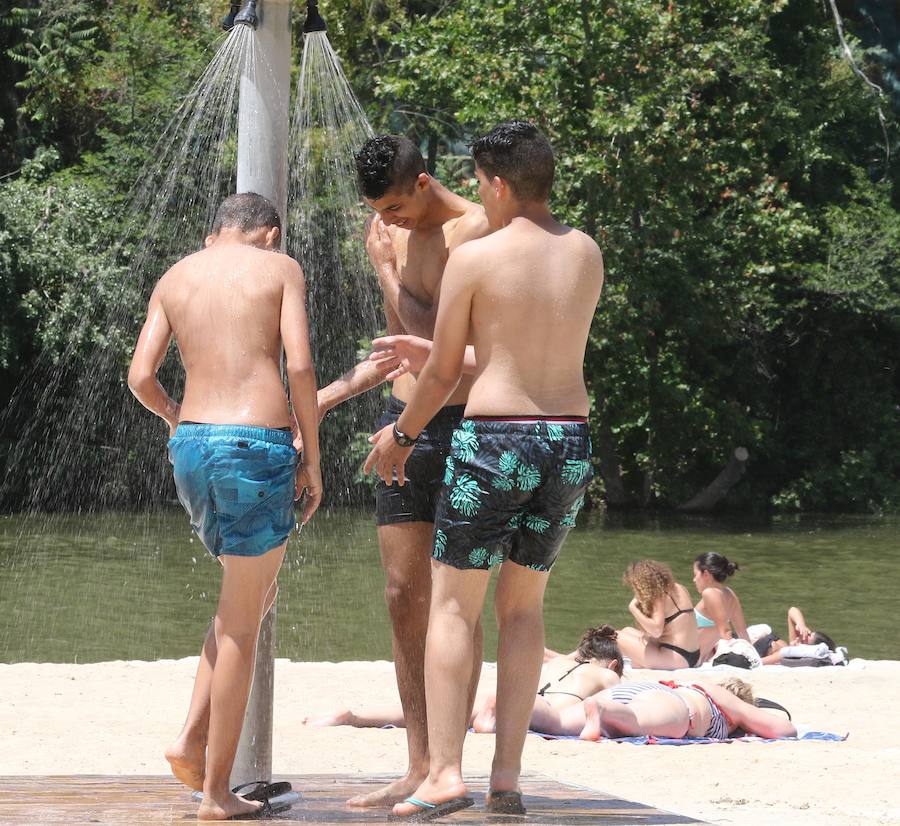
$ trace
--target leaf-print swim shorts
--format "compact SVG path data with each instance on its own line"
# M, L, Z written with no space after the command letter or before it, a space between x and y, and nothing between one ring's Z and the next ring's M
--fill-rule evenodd
M534 570L549 571L558 555L566 535L573 526L593 473L590 460L591 449L587 423L583 418L466 417L454 432L435 523L433 558L460 569L487 569L507 559Z

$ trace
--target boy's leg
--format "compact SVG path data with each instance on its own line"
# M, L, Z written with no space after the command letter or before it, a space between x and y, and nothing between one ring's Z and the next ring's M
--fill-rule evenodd
M412 794L418 800L438 804L466 794L461 772L462 753L469 712L469 687L473 671L475 633L490 577L490 570L461 570L435 561L432 566L432 597L425 656L425 682L428 710L428 739L430 759L428 776ZM394 815L405 816L416 813L420 808L412 804L402 803L394 807Z
M369 794L355 796L348 801L348 806L369 807L390 805L407 797L418 787L427 774L429 761L424 669L425 645L431 593L431 554L433 524L423 522L407 522L379 526L378 535L385 578L385 598L391 622L393 655L398 688L407 732L408 762L407 773L396 781Z
M252 679L259 628L267 597L281 565L286 547L286 543L258 557L223 556L224 573L215 621L216 661L212 673L210 692L209 732L204 798L197 816L203 820L226 819L235 815L255 811L259 806L232 793L229 788L229 779L242 726Z
M495 608L498 624L498 673L495 753L492 767L490 789L496 791L517 791L521 766L521 757L530 718L533 712L543 659L544 643L543 598L549 575L547 571L536 571L508 561L502 565L495 597Z
M186 721L182 730L175 742L166 750L165 755L176 778L195 790L202 790L205 773L205 755L208 738L210 695L212 675L216 660L215 625L212 621L203 645ZM273 581L268 591L261 620L270 609L277 595L277 581Z

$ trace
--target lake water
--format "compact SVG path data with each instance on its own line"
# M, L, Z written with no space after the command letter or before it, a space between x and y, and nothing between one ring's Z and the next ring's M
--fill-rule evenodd
M669 563L679 580L691 590L691 562L698 553L716 549L742 565L731 583L741 598L749 622L768 622L784 634L788 605L801 606L812 628L821 628L856 657L900 660L900 636L896 632L900 570L900 518L802 516L753 521L678 517L654 518L590 513L581 515L551 576L546 598L547 645L571 651L586 627L607 622L619 627L631 622L626 608L632 594L622 584L622 570L633 559L652 558ZM185 514L176 507L158 513L39 517L0 516L0 662L87 662L126 659L154 660L195 655L215 607L220 569L190 532ZM373 515L362 510L335 510L318 514L299 539L292 539L280 579L277 656L300 660L390 659L390 641ZM487 608L485 658L494 659L496 640L493 616Z

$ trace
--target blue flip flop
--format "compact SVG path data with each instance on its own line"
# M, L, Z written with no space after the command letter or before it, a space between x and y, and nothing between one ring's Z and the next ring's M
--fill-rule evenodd
M474 805L474 799L467 797L459 797L437 804L419 800L413 797L408 797L403 801L419 808L421 810L408 815L390 815L389 821L427 822L451 814Z

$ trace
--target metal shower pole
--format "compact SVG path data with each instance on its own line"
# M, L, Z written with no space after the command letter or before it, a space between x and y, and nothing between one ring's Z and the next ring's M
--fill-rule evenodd
M282 248L286 221L287 191L287 146L288 142L291 54L290 0L261 0L247 3L243 11L257 11L255 73L253 66L246 66L240 82L238 125L237 192L255 192L271 200L276 206L282 221ZM262 623L257 650L254 680L231 777L231 786L258 780L270 781L272 773L272 731L274 683L275 604Z

